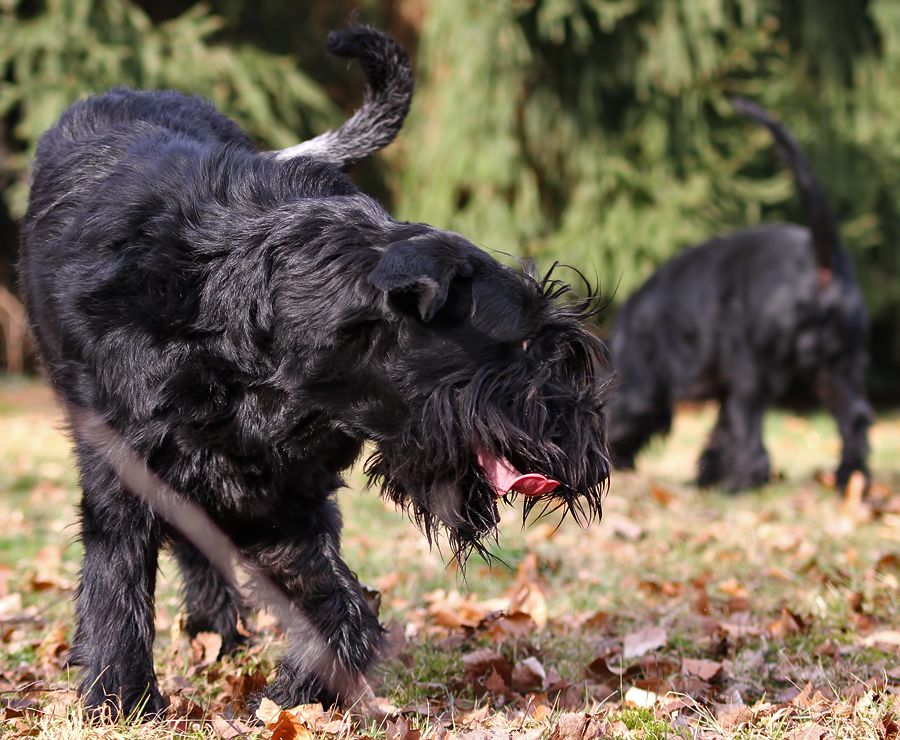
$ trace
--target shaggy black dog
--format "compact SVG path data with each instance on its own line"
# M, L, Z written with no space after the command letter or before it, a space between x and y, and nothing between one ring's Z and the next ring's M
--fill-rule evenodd
M669 432L674 401L716 399L721 405L718 419L699 462L698 484L706 486L720 483L731 492L764 484L770 476L769 461L762 439L762 418L769 405L798 372L812 383L819 399L836 418L844 444L836 481L843 488L853 471L867 472L867 432L873 413L863 397L867 364L868 315L848 254L842 249L836 218L800 147L784 127L756 105L736 99L736 109L770 129L782 155L793 172L809 218L810 229L788 224L768 225L714 239L688 250L659 269L621 308L610 339L610 360L620 379L619 393L608 409L610 440L617 467L633 467L635 455L654 434Z
M498 504L508 493L528 495L524 507L561 506L584 518L597 517L609 468L603 404L603 345L581 326L596 300L571 301L564 283L506 267L460 236L422 224L396 222L338 171L388 143L402 124L413 87L403 49L374 30L359 27L331 37L332 50L362 60L371 88L360 111L338 130L283 152L258 152L240 129L201 100L170 92L114 91L73 105L39 143L22 243L22 287L46 374L70 414L83 494L80 517L84 554L71 661L84 667L81 691L88 708L152 715L164 709L152 662L154 585L159 547L171 542L185 577L189 629L222 633L226 648L241 642L239 596L192 544L124 486L108 450L94 444L79 422L84 409L110 427L167 485L201 507L238 547L247 566L276 584L316 634L290 629L292 643L265 694L281 705L349 699L335 675L361 676L377 656L384 637L339 549L340 517L333 494L368 440L374 445L366 470L387 497L407 509L431 537L440 526L460 558L497 532Z

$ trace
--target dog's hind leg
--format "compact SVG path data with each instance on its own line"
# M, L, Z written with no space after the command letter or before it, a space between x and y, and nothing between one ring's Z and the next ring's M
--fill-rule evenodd
M731 388L729 394L723 399L720 413L725 415L725 420L718 426L730 432L721 439L730 443L722 452L723 472L722 482L727 491L735 492L764 485L769 480L770 472L769 458L763 443L762 428L764 414L769 404L771 394L764 381L754 377L747 377Z
M728 456L733 446L733 442L726 411L724 405L721 405L715 426L710 434L709 440L698 462L698 468L697 485L701 487L710 487L719 483L724 479L728 464Z
M290 641L290 647L278 664L277 674L264 695L281 706L288 707L318 699L326 706L333 704L347 705L356 699L362 685L361 678L376 657L384 638L384 633L368 604L357 579L339 556L340 516L334 503L330 500L297 512L293 517L287 512L279 520L277 529L268 540L247 547L244 552L252 569L258 568L268 581L273 582L291 602L288 609L269 603ZM265 601L265 594L259 593L259 601Z
M836 472L836 484L840 492L844 490L853 472L860 471L869 479L867 461L869 450L868 431L875 414L853 382L832 369L828 368L819 372L815 380L815 390L823 404L835 418L842 440L842 451L839 466Z
M187 611L186 629L192 637L204 631L218 633L222 638L222 654L231 652L247 641L246 631L242 632L238 625L245 622L245 611L242 599L237 590L222 577L202 554L189 541L177 540L171 547L183 576L185 607Z
M87 709L98 718L107 713L114 719L122 715L152 717L163 712L166 705L158 689L153 664L152 648L154 635L154 592L161 535L159 524L151 511L120 484L114 472L89 446L79 443L76 448L83 491L81 507L81 533L84 555L76 606L77 626L69 659L71 664L84 667L80 689Z

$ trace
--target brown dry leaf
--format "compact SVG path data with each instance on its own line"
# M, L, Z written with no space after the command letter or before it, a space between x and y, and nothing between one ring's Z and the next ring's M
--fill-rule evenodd
M212 729L216 736L225 740L230 740L247 734L251 732L252 728L237 720L233 719L227 719L219 715L215 715L212 719Z
M677 498L671 491L657 484L652 484L650 490L652 497L660 504L667 507L671 505Z
M195 663L202 665L206 665L214 662L218 659L222 646L222 636L217 633L207 632L200 632L190 640Z
M738 579L732 577L716 584L716 588L732 598L745 599L749 599L749 592L736 580Z
M563 713L558 718L556 722L550 731L549 740L583 740L590 718L590 716L583 713Z
M667 634L665 629L659 627L651 626L637 632L626 635L624 639L623 658L627 660L635 658L657 649L666 645L667 641Z
M494 641L501 642L509 638L521 638L529 635L536 631L537 625L534 619L529 614L520 611L515 613L498 615L495 619L487 619L478 626L482 628L487 624L487 633Z
M265 727L271 731L271 740L314 740L314 735L302 722L289 711L280 711Z
M694 614L698 614L704 616L709 616L712 612L709 596L706 588L706 584L703 579L692 582L691 610Z
M808 627L804 623L803 619L793 612L785 607L782 611L778 619L768 625L766 629L773 639L784 639L786 636L803 632Z
M387 740L419 740L422 734L420 730L411 726L409 720L402 717L395 722L388 722L386 728L386 734Z
M265 687L267 682L264 675L257 666L252 674L230 675L225 678L231 690L231 695L228 701L236 707L241 708L246 707L246 702L249 697L260 692Z
M60 667L64 664L65 659L63 654L68 650L70 646L67 640L65 629L61 627L56 627L49 632L42 640L36 652L37 661L41 664L51 664Z
M689 676L693 676L705 681L711 681L720 675L723 669L723 663L715 661L703 659L684 659L682 663L682 670L685 675Z
M523 692L540 689L543 685L547 677L547 673L542 664L533 656L514 664L512 671L512 688L518 691Z
M62 556L60 548L56 545L46 545L35 556L34 561L36 568L36 573L28 580L31 591L40 592L55 588L60 589L68 587L62 578L61 569Z
M826 733L826 729L820 725L814 722L807 722L800 727L790 731L784 736L786 740L819 740Z
M375 579L375 584L384 594L390 591L395 587L403 583L407 576L399 572L393 572L381 576Z
M872 519L872 508L864 499L866 487L866 477L859 471L855 471L851 476L847 484L841 506L840 512L841 516L855 524L865 523Z
M376 696L367 700L364 706L365 714L370 716L376 720L382 722L390 718L396 717L400 711L386 698Z
M896 740L900 735L900 725L895 721L894 716L890 713L886 713L878 723L879 737L885 740Z
M288 710L299 720L309 728L315 730L326 723L331 721L336 716L340 719L340 712L325 711L321 703L315 702L313 703L298 705Z
M530 711L530 715L533 720L539 723L546 721L553 713L554 709L545 703L541 702L533 706Z
M181 695L176 694L170 697L167 709L167 717L169 720L176 719L186 719L196 720L204 718L204 712L202 708L193 701Z
M254 715L265 725L268 725L272 720L278 716L282 710L280 706L268 698L264 697L261 702Z
M528 552L520 563L516 571L515 584L517 588L530 584L539 582L539 561L536 553L532 552Z
M475 677L483 676L489 674L493 669L499 672L503 675L511 675L511 670L505 657L498 653L487 648L481 648L463 656L463 665L466 672Z
M604 611L598 611L585 620L582 625L582 629L601 629L608 623L611 618L611 613Z
M750 723L753 717L753 713L751 709L745 705L741 704L727 704L720 708L716 713L716 723L724 730L734 730Z
M483 685L490 693L496 696L505 696L509 691L509 686L498 671L493 668L489 675L484 681Z
M508 609L508 613L513 614L519 612L525 613L531 617L539 628L545 627L549 617L549 612L545 595L538 585L534 582L523 585L512 597Z
M439 626L451 629L456 629L462 627L477 627L490 611L494 611L495 604L479 604L470 599L465 599L456 593L448 595L441 589L426 595L425 599L428 604L427 613Z

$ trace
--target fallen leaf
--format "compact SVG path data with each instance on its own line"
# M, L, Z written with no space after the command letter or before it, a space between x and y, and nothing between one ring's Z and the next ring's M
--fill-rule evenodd
M0 598L0 619L10 619L8 618L19 616L22 610L22 601L21 594L16 592Z
M265 676L259 668L256 668L252 674L247 673L235 676L235 675L226 676L226 680L231 690L231 695L228 701L238 708L243 709L246 705L247 699L252 696L259 693L265 687L267 682Z
M512 688L520 692L524 692L541 688L547 677L547 674L542 664L533 656L518 662L513 666L512 673Z
M395 722L388 722L386 728L386 734L387 740L419 740L421 736L421 730L411 726L409 720L401 717Z
M263 697L254 715L265 725L268 725L282 710L280 706L266 697Z
M463 656L463 664L465 671L475 677L487 675L490 671L494 670L506 675L511 675L511 670L505 657L498 653L487 648L481 648Z
M202 665L206 665L214 662L218 659L222 646L222 636L217 633L209 632L200 632L190 640L195 663Z
M650 490L652 497L660 504L667 507L671 505L677 498L672 492L665 488L656 484L652 484Z
M527 583L519 589L512 597L507 611L511 614L519 612L529 615L534 621L538 628L542 628L546 626L549 616L549 612L545 595L536 583Z
M550 732L549 740L582 740L590 719L589 715L582 713L563 713L557 719Z
M247 734L251 732L252 728L245 724L235 719L227 719L219 715L215 715L212 719L212 729L216 736L225 740L230 740Z
M623 658L627 660L635 658L666 645L667 641L667 632L661 627L651 626L637 632L626 635L624 639Z
M790 731L784 736L785 740L819 740L826 731L824 727L814 722L807 722L800 727Z
M870 634L861 641L865 646L873 646L896 649L900 648L900 631L892 630L880 630Z
M487 619L478 627L482 628L487 622L487 632L496 642L501 642L509 638L520 638L528 636L537 630L537 625L534 619L527 613L519 611L511 614L502 614L491 620Z
M270 730L271 734L270 736L271 740L313 740L314 736L312 732L296 717L290 711L281 711L266 725L266 729Z
M496 696L505 696L509 691L509 686L500 674L495 668L491 672L483 683L484 687L492 694Z
M767 630L773 639L782 639L789 635L800 633L806 631L807 626L801 617L785 607L782 611L778 619L768 625Z
M684 659L682 663L682 669L685 675L697 677L705 681L710 681L720 675L723 669L723 663L704 659Z
M652 691L648 691L635 687L631 687L626 692L624 696L624 702L626 706L637 708L648 708L653 706L658 700L658 695Z

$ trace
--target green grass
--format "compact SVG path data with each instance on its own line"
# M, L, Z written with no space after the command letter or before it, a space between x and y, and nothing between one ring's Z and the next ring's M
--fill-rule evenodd
M800 416L778 411L768 414L764 433L779 479L760 491L736 496L696 489L688 483L716 410L704 405L678 413L671 437L654 442L634 473L616 473L604 502L604 520L586 530L571 521L550 517L522 526L520 505L505 510L492 565L473 557L464 571L448 560L446 544L431 547L403 513L364 488L362 474L353 471L339 497L345 520L343 555L362 581L382 590L381 622L389 627L392 651L370 678L374 692L386 703L403 710L408 725L433 734L442 726L457 734L488 727L530 740L556 735L563 740L585 711L607 737L794 738L812 724L823 728L822 738L888 737L900 683L900 648L889 635L900 623L900 416L882 413L872 431L873 500L864 506L846 509L839 495L817 482L816 475L833 467L839 450L833 421L823 414ZM209 665L198 665L187 638L179 633L180 585L172 559L163 557L158 587L156 665L163 691L195 701L203 715L148 727L85 725L70 690L78 679L67 672L60 656L73 631L71 599L82 551L77 541L77 480L53 402L37 382L3 381L0 385L0 688L0 700L17 699L25 716L0 709L0 736L163 738L216 737L210 720L232 709L229 699L239 677L258 670L269 677L284 643L269 621L252 621L259 634L253 648ZM468 674L463 657L484 649L497 650L509 671L531 658L558 680L530 693ZM546 607L547 626L519 634L497 632L497 615L524 586L537 600L524 603L534 618ZM722 674L698 687L681 680L685 659L722 663ZM641 657L624 656L625 641L649 627L664 629L664 642ZM355 719L353 737L385 736L388 719L372 713ZM628 706L627 689L651 684L662 692L652 706ZM824 697L822 707L791 704L791 696L808 685ZM677 712L666 708L673 696L694 696L696 703ZM617 672L598 679L587 667L602 660ZM745 704L730 715L721 708L737 695ZM20 689L34 680L46 691L31 694ZM269 730L254 729L250 736L269 737ZM464 624L447 627L448 615Z

